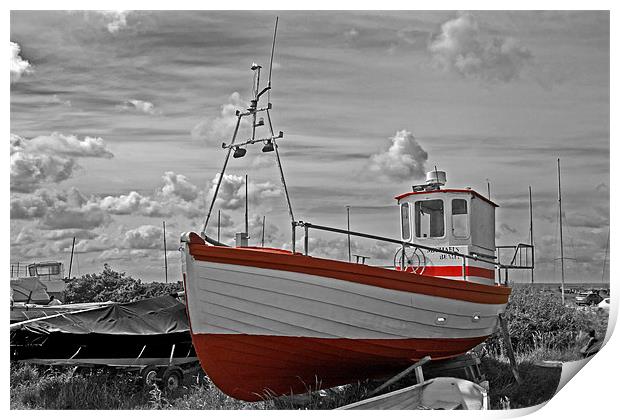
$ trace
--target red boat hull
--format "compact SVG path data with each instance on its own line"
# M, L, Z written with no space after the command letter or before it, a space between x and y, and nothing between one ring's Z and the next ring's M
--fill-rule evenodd
M429 354L436 360L453 357L463 353L484 341L486 337L459 339L344 339L219 334L194 334L193 343L204 370L208 372L211 379L223 392L235 398L250 401L258 401L277 395L295 394L349 383L370 378L381 378L404 369L414 362ZM262 395L255 390L264 390Z

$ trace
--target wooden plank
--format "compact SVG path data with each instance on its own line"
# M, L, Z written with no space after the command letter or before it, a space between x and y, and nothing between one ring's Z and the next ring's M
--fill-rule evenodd
M396 375L374 390L367 395L369 397L375 395L381 391L404 377L410 373L417 368L425 364L431 360L431 356L426 356L400 373Z

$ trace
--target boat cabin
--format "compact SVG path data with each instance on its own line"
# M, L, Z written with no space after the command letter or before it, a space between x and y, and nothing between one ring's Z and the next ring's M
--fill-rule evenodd
M480 257L489 260L495 260L495 208L499 206L470 188L461 189L443 188L446 183L446 173L442 171L432 171L427 173L426 184L414 186L412 191L395 197L400 207L400 215L401 237L403 241L435 249L418 248L412 247L407 249L402 264L402 269L425 275L464 280L487 284L495 284L495 268L493 264L438 251L439 250Z

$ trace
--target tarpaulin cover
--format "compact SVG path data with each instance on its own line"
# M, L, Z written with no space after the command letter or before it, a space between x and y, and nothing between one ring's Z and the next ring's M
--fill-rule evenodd
M67 313L50 318L30 321L22 324L20 328L44 334L60 333L73 334L139 335L154 335L190 332L185 310L185 305L173 296L168 295L125 304L115 303L108 306L74 313Z
M184 304L175 297L169 295L123 304L114 303L107 306L17 323L10 326L11 358L15 360L38 358L53 359L105 358L152 357L170 357L173 349L178 358L194 354Z
M51 300L44 284L40 280L35 277L25 277L27 278L14 279L10 280L11 294L11 299L15 302L44 303L47 303Z

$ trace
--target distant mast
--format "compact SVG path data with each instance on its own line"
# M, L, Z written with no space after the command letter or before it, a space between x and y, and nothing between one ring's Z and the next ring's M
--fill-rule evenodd
M164 250L165 270L165 283L168 283L168 270L166 244L166 236L165 221L163 221L163 244Z
M565 288L564 265L563 240L562 219L562 209L561 186L560 157L557 161L558 165L558 191L559 213L559 224L560 246L560 251L561 273L561 290L562 304L565 305Z
M71 275L72 267L74 253L75 239L77 238L73 237L71 252L69 268L69 271L68 278L71 279Z
M529 205L530 227L530 244L532 252L532 259L531 280L531 284L535 283L534 282L534 273L535 257L533 237L533 216L532 193L532 189L530 185L529 188Z

